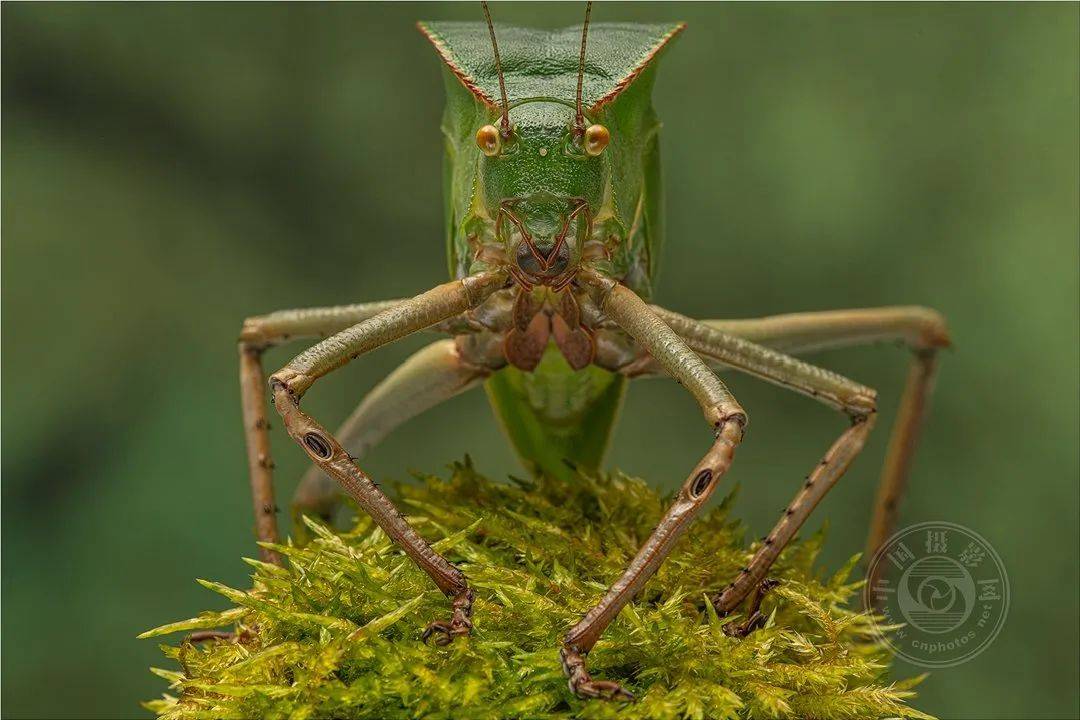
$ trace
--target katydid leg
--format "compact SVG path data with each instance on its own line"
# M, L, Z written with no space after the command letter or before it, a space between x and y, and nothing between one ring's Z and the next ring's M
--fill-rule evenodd
M694 352L726 367L738 370L811 397L850 416L853 425L841 435L807 478L805 484L750 562L714 600L718 613L728 614L753 592L756 602L760 602L760 588L771 565L817 504L842 475L864 445L866 436L872 427L876 404L876 394L874 390L835 373L664 309L654 308L657 315L681 337ZM624 366L621 371L633 376L640 374L654 359L643 357ZM749 620L741 626L747 632L757 625ZM730 631L736 633L739 625Z
M289 434L321 470L337 480L355 500L452 601L451 621L433 623L425 633L438 632L437 643L447 643L458 635L467 634L471 627L472 592L463 573L435 551L412 527L390 500L356 464L340 442L300 408L301 398L318 379L363 354L473 308L505 284L506 275L500 272L487 272L444 284L396 305L324 340L296 357L270 377L275 406Z
M660 318L685 340L689 347L708 361L714 362L721 368L729 368L754 376L771 383L807 396L835 409L854 415L864 415L874 410L876 398L874 390L832 371L822 368L766 346L718 329L663 308L654 308Z
M391 307L400 301L387 301L343 306L289 310L249 318L244 321L238 344L243 419L254 510L256 538L262 542L276 543L278 539L273 481L273 462L271 458L266 411L266 383L261 358L267 348L294 338L329 335ZM281 565L281 559L278 554L266 548L259 548L263 561Z
M404 422L445 401L478 385L493 371L506 364L495 359L495 352L484 352L483 343L493 343L501 348L501 338L478 335L437 341L419 350L377 385L335 433L335 438L357 460ZM296 532L301 533L300 514L312 514L329 521L341 497L342 487L317 466L313 466L303 477L294 495L292 506Z
M798 354L821 350L843 348L881 342L899 341L915 351L946 347L951 343L944 317L934 310L919 306L888 306L884 307L794 313L747 319L715 319L701 320L702 324L785 353Z
M907 378L889 443L875 500L872 521L867 541L865 558L867 562L871 560L894 532L900 504L906 489L913 457L921 432L933 386L936 367L936 352L932 349L914 351ZM882 571L886 569L885 563L872 563L873 573L868 579L869 588L875 586Z
M798 313L751 319L702 321L704 325L786 352L797 353L891 341L903 342L913 352L908 374L893 427L877 491L865 553L868 561L894 532L899 505L902 500L932 391L937 361L937 351L952 344L944 317L932 309L916 306L889 307ZM878 578L874 576L868 579L872 587ZM880 571L885 566L878 564L874 567Z
M715 434L713 445L691 472L672 505L623 573L598 603L565 637L560 657L572 691L581 697L632 698L631 694L614 682L593 679L587 671L585 658L605 629L655 572L707 501L730 466L737 446L741 441L746 420L745 413L728 389L693 351L631 290L599 275L583 271L579 278L603 313L629 335L696 398Z
M258 316L248 317L243 324L239 340L249 346L263 350L289 341L307 338L324 337L340 332L401 303L402 299L387 300L346 305L282 310Z
M827 492L833 487L865 445L865 441L874 424L875 414L854 418L852 424L833 444L820 462L807 477L804 484L772 530L765 538L747 566L741 570L737 577L712 600L718 614L722 616L731 613L750 593L757 593L757 604L760 604L761 584L768 582L766 576L770 567ZM756 628L752 620L757 611L756 607L748 610L746 621L727 632L733 635L744 635Z
M247 346L242 340L239 345L240 377L243 422L247 449L249 475L255 520L255 535L260 542L277 543L278 539L276 516L277 508L274 495L273 480L273 462L270 454L269 425L266 415L266 387L262 364L262 349ZM263 561L277 565L282 565L281 557L270 548L260 547L260 556Z

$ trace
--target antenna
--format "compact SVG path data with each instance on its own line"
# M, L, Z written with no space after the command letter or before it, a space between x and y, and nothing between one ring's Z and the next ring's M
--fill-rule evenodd
M504 138L510 138L510 124L508 114L508 102L504 79L501 64L501 60L491 17L487 2L482 0L481 4L486 20L492 44L495 63L499 84L502 102L501 133ZM580 80L579 82L579 97L580 95Z
M582 105L583 77L584 73L588 27L589 27L592 5L592 1L586 2L586 10L582 33L577 83L576 98L575 134L580 135L584 133L584 117Z

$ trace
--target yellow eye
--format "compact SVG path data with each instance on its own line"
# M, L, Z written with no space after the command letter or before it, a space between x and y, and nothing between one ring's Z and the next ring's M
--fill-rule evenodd
M486 156L492 157L498 155L501 149L501 137L497 128L492 125L485 125L478 130L476 134L476 142L478 146Z
M605 126L599 124L595 124L588 127L585 131L583 146L587 154L591 156L596 156L600 155L610 142L610 134Z

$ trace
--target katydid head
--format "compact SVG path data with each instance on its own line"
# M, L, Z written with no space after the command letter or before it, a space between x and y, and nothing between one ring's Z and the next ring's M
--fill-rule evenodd
M597 122L587 126L582 104L582 84L591 1L587 6L578 61L576 94L572 106L567 99L546 97L524 98L511 105L508 99L498 43L486 1L482 5L492 45L492 53L500 89L499 124L486 123L475 131L487 208L495 209L496 235L504 249L512 274L526 284L560 285L572 277L603 195L603 175L600 157L610 141L610 132Z
M481 169L484 203L495 220L495 233L515 276L529 284L560 285L576 269L584 244L591 234L591 223L603 201L605 172L603 150L610 135L602 129L603 138L596 140L598 124L589 126L592 134L575 132L573 108L567 103L542 98L526 100L510 110L511 131L509 137L490 143L495 126L482 126L477 133L478 159Z
M443 61L448 101L441 126L446 140L447 226L452 274L463 275L496 265L507 268L522 285L558 286L573 279L581 263L627 279L632 288L648 294L654 246L661 238L658 210L657 120L651 101L655 59L683 25L592 24L553 31L493 25L485 3L485 23L425 22L418 26Z

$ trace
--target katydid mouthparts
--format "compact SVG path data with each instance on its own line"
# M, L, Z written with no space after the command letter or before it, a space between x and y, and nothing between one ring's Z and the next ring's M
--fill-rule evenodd
M875 390L793 356L811 351L898 339L912 350L912 363L882 474L867 547L871 554L891 533L931 391L938 349L950 344L944 321L934 310L912 306L809 312L753 319L695 320L649 303L664 234L657 116L650 97L660 59L684 25L590 24L591 3L582 26L553 31L493 25L485 2L485 23L421 22L418 27L442 61L447 100L443 121L446 239L451 281L408 299L275 312L245 320L240 338L240 376L250 475L258 539L273 543L277 536L262 354L270 347L301 338L325 337L268 377L272 400L288 432L314 464L295 492L294 511L329 518L342 492L348 493L451 600L450 619L431 622L422 635L444 645L471 631L473 594L465 575L424 541L356 460L407 419L480 384L523 463L535 472L561 476L600 468L629 379L656 375L673 377L700 404L710 441L650 537L608 591L565 637L560 656L572 693L587 698L632 699L619 684L590 677L585 658L607 626L652 576L718 486L746 432L747 414L716 372L740 371L824 403L850 420L807 477L746 566L711 598L722 617L746 602L745 621L725 626L730 635L743 635L761 625L757 608L771 583L769 568L815 507L860 452L877 416ZM301 409L300 400L318 379L369 351L423 330L446 335L414 354L369 393L337 432L331 433ZM276 553L263 549L265 561L281 563Z

